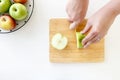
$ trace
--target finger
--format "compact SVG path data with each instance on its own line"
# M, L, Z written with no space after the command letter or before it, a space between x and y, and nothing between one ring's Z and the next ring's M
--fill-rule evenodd
M73 21L75 22L71 23L69 28L72 29L73 29L78 26L79 22L77 21Z
M85 48L86 48L92 43L90 42L89 42L85 44L84 47Z
M69 17L67 18L70 23L73 23L73 20Z
M102 38L98 38L93 42L95 43L99 42L101 39Z
M90 41L93 43L99 42L101 39L97 37L92 40Z
M93 25L91 25L87 23L85 27L81 32L83 34L84 34L89 31L92 26Z
M87 42L84 46L84 48L88 47L90 44L95 43L100 41L100 38L96 37L93 38L93 39Z
M89 41L93 39L97 34L94 32L90 32L82 41L83 46L84 45Z
M69 22L73 22L74 21L69 11L67 10L66 10L68 18L67 18Z

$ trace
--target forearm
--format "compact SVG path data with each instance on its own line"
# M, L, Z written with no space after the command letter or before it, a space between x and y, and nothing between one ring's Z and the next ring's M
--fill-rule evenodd
M115 15L119 15L120 13L120 0L111 0L107 5L106 4L107 8L111 10Z

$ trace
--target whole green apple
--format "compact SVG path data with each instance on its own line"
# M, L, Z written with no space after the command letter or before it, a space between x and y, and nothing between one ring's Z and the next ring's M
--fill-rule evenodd
M82 41L85 37L85 35L79 32L76 32L77 45L77 48L83 48Z
M7 12L9 10L11 3L11 1L9 0L0 0L0 14L3 13Z
M11 30L15 28L16 24L15 20L10 16L8 15L3 15L1 16L0 17L0 28L4 29L5 30Z
M20 3L16 3L14 4L10 7L9 12L10 16L16 20L22 20L26 18L28 14L27 8L22 4Z

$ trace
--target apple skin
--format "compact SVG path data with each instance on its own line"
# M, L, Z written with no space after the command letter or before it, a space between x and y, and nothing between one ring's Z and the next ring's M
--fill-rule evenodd
M11 30L15 28L16 26L16 22L15 21L11 16L7 15L4 15L0 16L0 28L2 28L4 30Z
M77 48L83 48L82 41L85 37L85 35L79 32L76 32L77 45Z
M24 4L28 1L26 0L12 0L16 3L20 3Z
M11 5L11 1L9 0L0 0L0 14L3 13L7 12L9 9Z
M10 16L16 20L22 20L26 18L28 14L27 8L22 4L20 3L16 3L12 5L11 6L9 10L9 12Z

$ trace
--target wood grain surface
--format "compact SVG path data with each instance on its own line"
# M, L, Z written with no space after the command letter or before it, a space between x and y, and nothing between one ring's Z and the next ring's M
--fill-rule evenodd
M75 30L70 30L69 27L70 24L67 19L60 19L54 18L56 19L50 19L49 24L49 52L50 52L49 56L50 62L61 63L79 62L103 62L104 60L104 39L103 39L99 42L91 45L87 48L78 49L76 43L76 39ZM57 33L60 33L68 38L68 44L66 48L62 50L56 50L56 49L52 47L51 42L52 37ZM80 31L84 28L87 21L85 20L77 27L76 31Z

